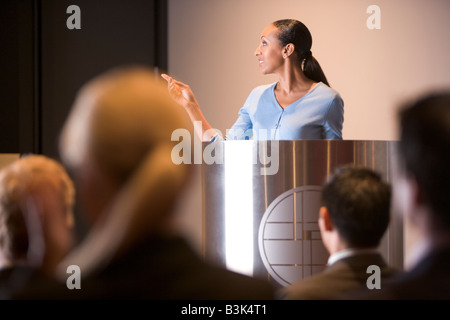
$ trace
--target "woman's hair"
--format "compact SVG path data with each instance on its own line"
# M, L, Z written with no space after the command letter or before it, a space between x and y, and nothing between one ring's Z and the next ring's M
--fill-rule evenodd
M276 21L272 24L280 31L278 37L283 47L290 43L294 44L294 51L297 56L299 65L303 67L304 74L310 79L318 82L322 82L329 86L327 79L319 63L312 55L311 49L312 43L312 39L309 29L301 22L294 19L285 19Z

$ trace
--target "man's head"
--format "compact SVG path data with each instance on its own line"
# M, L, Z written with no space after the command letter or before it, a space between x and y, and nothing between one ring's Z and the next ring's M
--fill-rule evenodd
M172 151L177 142L172 141L172 134L176 129L184 130L192 137L192 125L185 111L170 97L165 84L161 78L145 67L128 67L109 71L95 78L82 87L77 96L61 135L60 144L60 151L63 161L73 172L78 189L80 205L87 217L90 235L73 256L72 262L81 266L85 274L114 255L125 250L139 239L164 229L170 222L172 209L190 174L190 166L186 164L175 165L172 160ZM191 148L191 139L186 144Z
M185 180L188 166L172 164L171 151L174 143L171 139L172 131L190 126L185 113L169 96L166 85L151 71L143 67L115 68L95 78L82 87L75 101L70 114L61 134L60 147L62 159L74 173L76 180L80 185L81 199L93 222L97 219L98 211L106 209L107 203L89 204L96 199L110 198L133 179L140 170L145 170L145 166L171 170L175 173L170 177L175 180ZM150 162L153 155L157 154L161 157Z
M383 181L379 174L367 168L357 167L344 167L339 169L335 173L325 185L322 192L322 206L320 210L319 226L320 226L323 240L328 250L336 244L329 243L329 239L337 240L334 238L339 237L339 241L347 248L370 248L377 247L388 226L390 218L391 192L391 188L387 183Z
M403 206L400 210L417 222L413 224L424 226L422 218L417 219L416 211L427 212L427 223L434 231L441 230L450 230L450 116L450 92L442 92L428 95L403 107L399 113L400 131L399 156L400 160L400 183L395 187L399 189L398 195L402 198L395 202Z
M17 160L0 171L0 250L5 262L9 262L12 266L18 263L28 263L31 254L38 252L39 258L43 260L35 263L42 263L44 269L52 269L68 252L74 243L73 222L74 188L72 181L63 167L56 161L41 155L28 155ZM39 248L30 246L41 244Z

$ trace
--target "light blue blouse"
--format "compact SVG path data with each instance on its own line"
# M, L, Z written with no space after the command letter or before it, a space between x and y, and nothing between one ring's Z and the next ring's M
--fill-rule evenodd
M274 89L277 83L259 86L252 90L243 107L240 109L238 119L226 135L226 140L242 140L246 139L265 140L287 140L310 139L342 139L344 104L338 92L321 82L317 83L310 91L301 98L283 109L276 100Z

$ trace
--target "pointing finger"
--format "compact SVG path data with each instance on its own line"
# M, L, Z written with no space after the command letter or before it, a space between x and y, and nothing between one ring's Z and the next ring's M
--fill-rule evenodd
M169 82L172 78L166 74L161 74L161 77L164 79Z

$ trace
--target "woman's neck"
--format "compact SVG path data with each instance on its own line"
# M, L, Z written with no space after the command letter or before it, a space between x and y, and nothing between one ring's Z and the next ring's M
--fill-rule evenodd
M287 66L280 72L278 74L279 81L277 85L276 90L281 93L288 95L298 92L302 92L309 91L315 83L314 81L306 77L302 70L299 68L294 68Z

